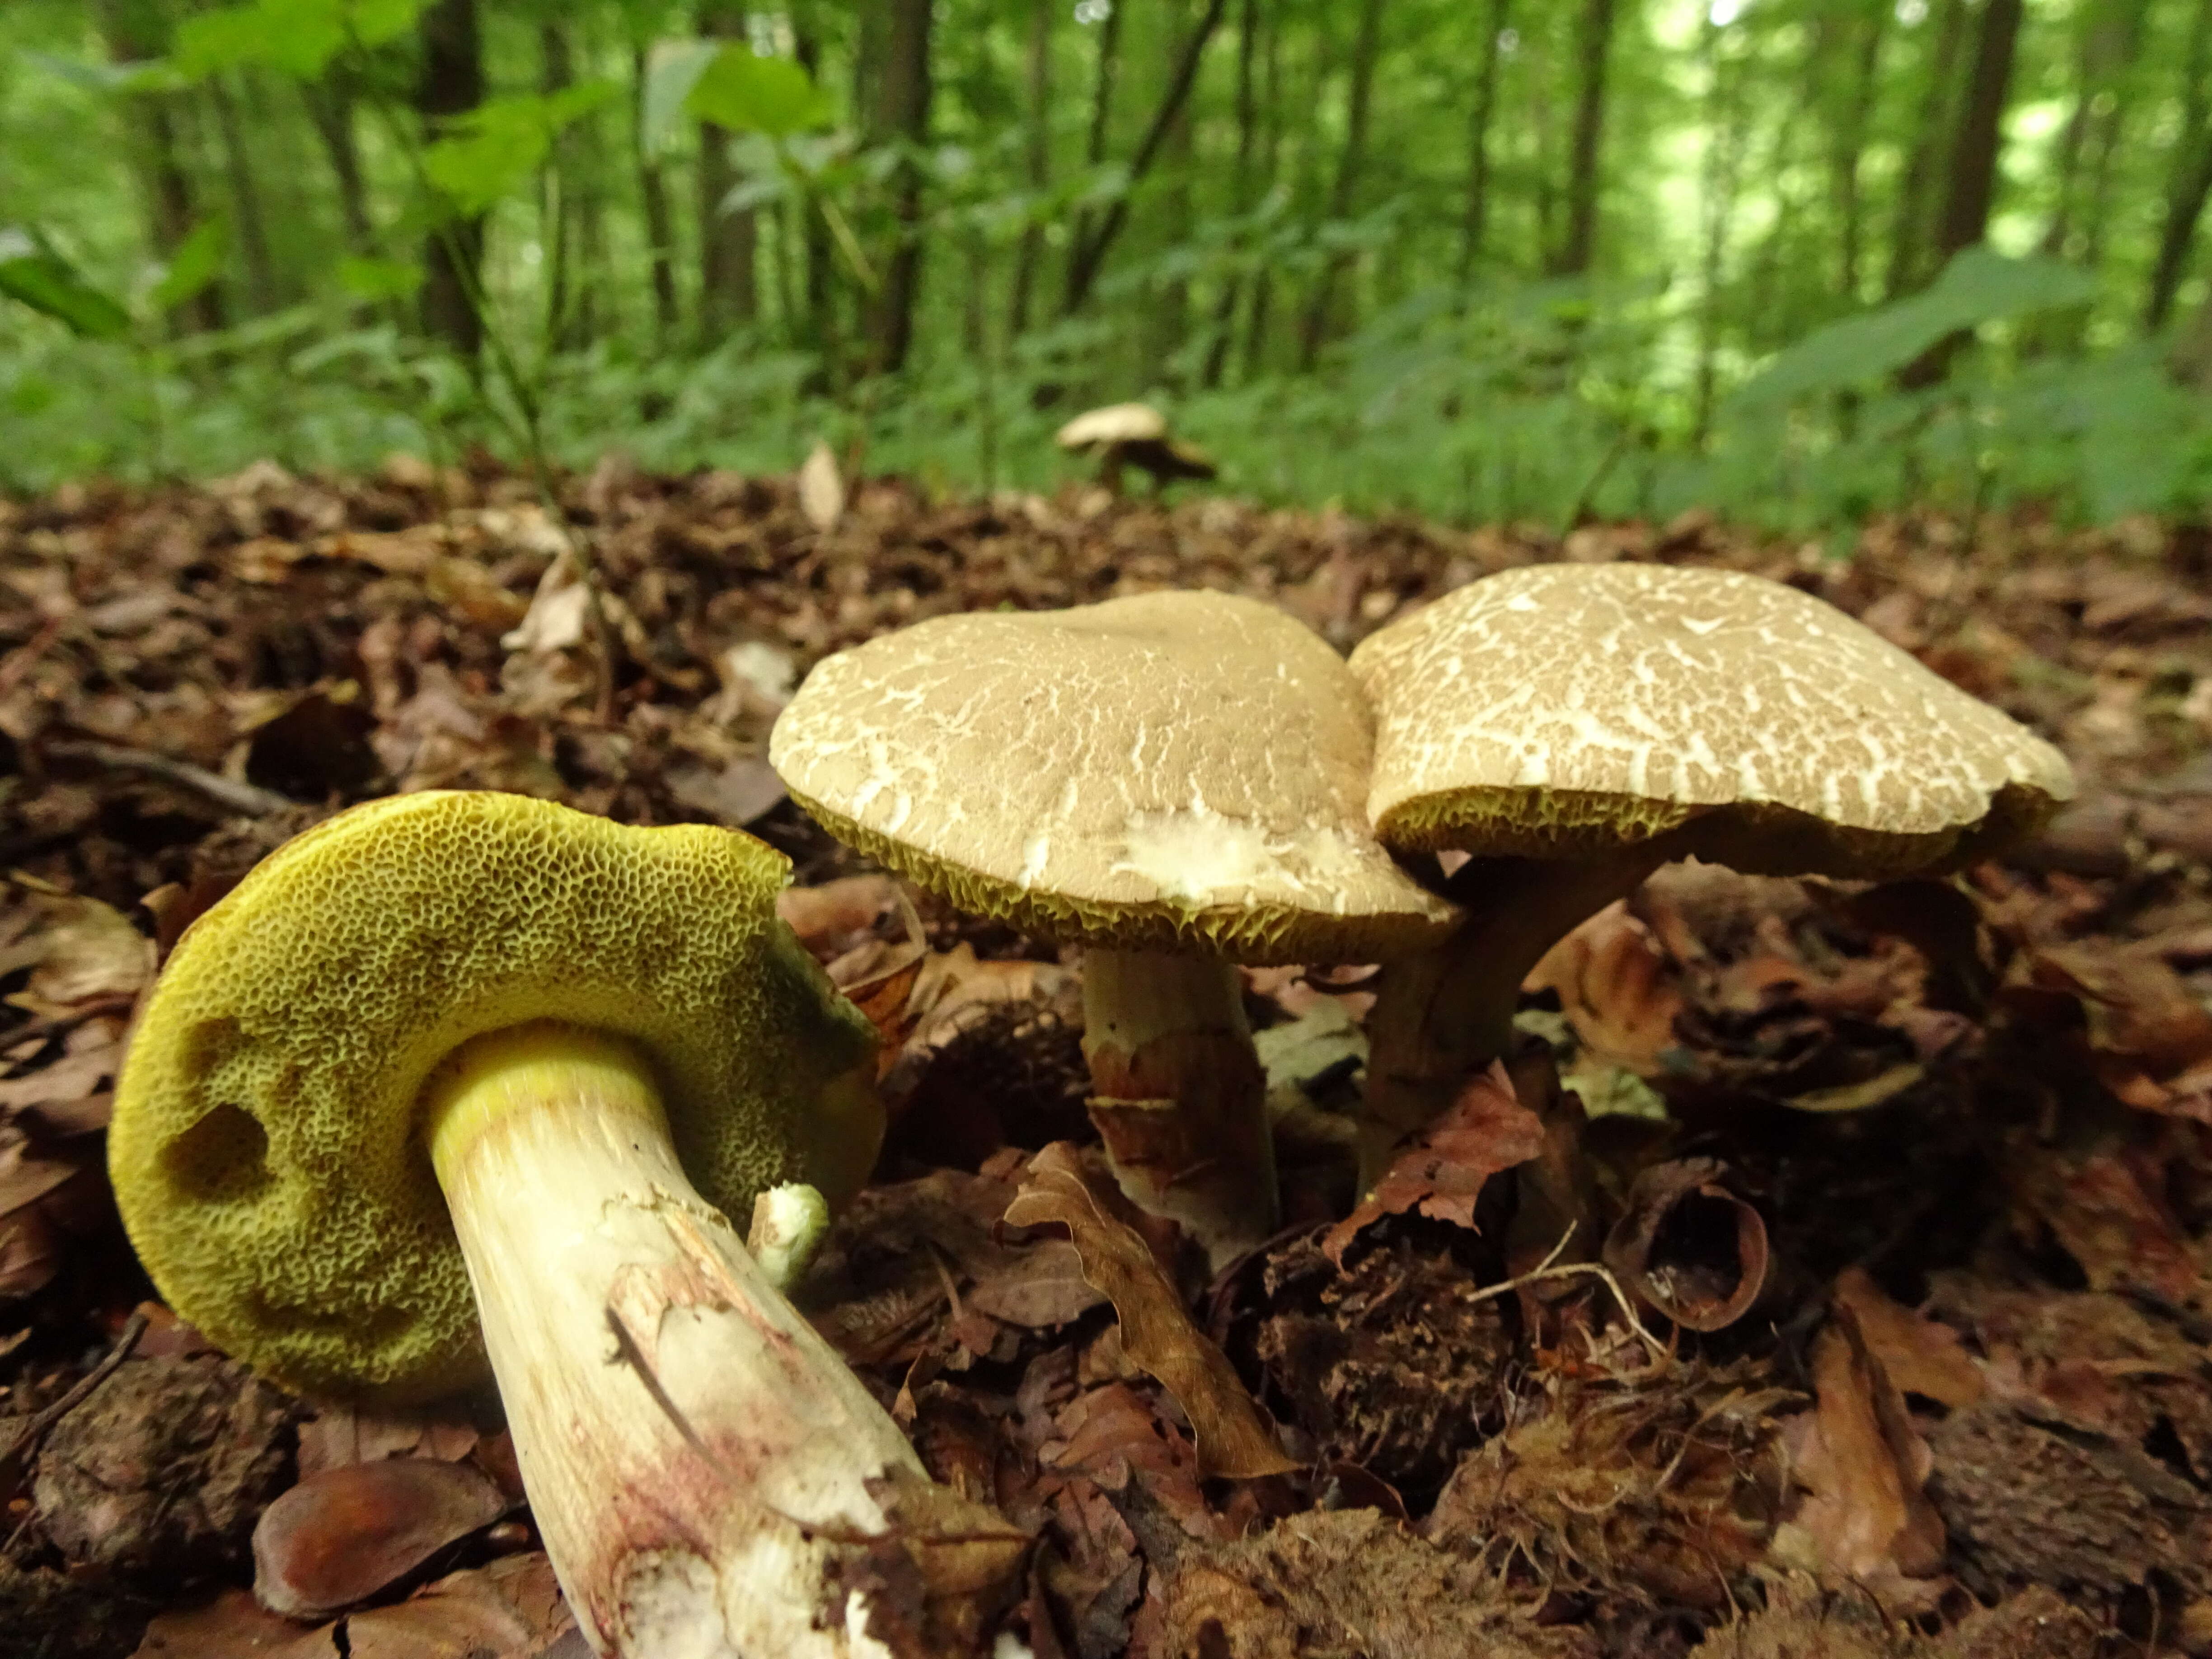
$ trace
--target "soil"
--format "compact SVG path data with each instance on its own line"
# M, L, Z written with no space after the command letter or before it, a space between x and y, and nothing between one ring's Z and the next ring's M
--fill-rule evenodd
M1948 1659L2212 1653L2212 590L2201 527L2136 521L2092 535L2034 519L1879 520L1841 558L1711 522L1452 528L1078 490L935 501L908 482L645 477L611 459L554 493L486 461L446 471L398 457L373 477L297 478L267 463L200 487L73 486L0 509L0 1653L46 1656L580 1656L489 1395L402 1413L293 1399L252 1376L161 1306L113 1217L101 1140L132 1008L182 928L281 841L355 801L426 787L519 790L634 823L743 826L793 858L786 918L885 1034L886 1153L799 1291L802 1305L901 1420L938 1479L993 1504L1034 1540L1006 1630L1037 1656ZM1268 1061L1288 1231L1210 1280L1189 1242L1118 1206L1085 1113L1079 954L965 916L872 870L796 811L764 760L768 728L793 684L823 655L933 614L1202 585L1275 600L1340 647L1451 586L1516 562L1613 558L1727 565L1813 591L2061 744L2081 778L2079 799L2023 848L1955 878L1872 888L1674 866L1564 941L1524 986L1521 1046L1355 1213L1346 1131L1369 994L1357 968L1252 970L1246 1000Z

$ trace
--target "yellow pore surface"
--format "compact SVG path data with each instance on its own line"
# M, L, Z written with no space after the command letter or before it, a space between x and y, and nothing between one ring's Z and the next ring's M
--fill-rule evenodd
M179 1313L268 1376L305 1393L403 1399L431 1395L474 1381L483 1370L471 1291L423 1137L422 1085L443 1057L468 1039L538 1019L565 1022L632 1038L653 1069L679 1157L704 1198L744 1221L756 1191L787 1179L811 1180L837 1201L856 1188L873 1158L882 1122L866 1091L830 1086L867 1056L873 1036L773 913L788 863L751 836L705 826L633 829L523 796L429 792L376 801L340 815L282 847L187 932L149 1000L120 1081L110 1139L110 1165L125 1224L155 1282Z

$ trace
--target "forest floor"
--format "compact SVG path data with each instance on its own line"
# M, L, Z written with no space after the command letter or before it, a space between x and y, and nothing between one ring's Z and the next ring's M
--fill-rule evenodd
M0 514L0 1654L580 1658L489 1401L398 1414L308 1404L255 1382L159 1306L113 1219L101 1136L131 1009L182 927L279 842L351 800L432 786L526 791L637 823L699 819L750 828L793 857L793 925L884 1029L893 1125L880 1169L804 1286L806 1310L906 1425L935 1474L992 1500L1037 1540L1013 1626L1040 1656L2008 1658L2212 1652L2212 542L2148 522L2087 536L2031 521L1878 523L1846 561L1707 523L1468 532L1193 499L1169 508L1086 492L934 505L890 480L808 497L789 480L641 477L611 461L564 490L600 565L618 662L603 704L591 629L550 569L562 541L518 478L395 461L373 478L304 481L264 465L202 489L72 487ZM1253 972L1292 1231L1209 1285L1170 1231L1132 1255L1087 1150L1074 958L899 892L797 816L763 760L766 729L794 678L823 653L939 611L1064 605L1150 586L1206 585L1275 599L1341 645L1446 587L1512 562L1655 558L1744 567L1808 586L2060 742L2081 775L2080 800L2020 854L1951 882L1866 889L1676 867L1577 932L1530 979L1510 1084L1437 1133L1390 1200L1354 1217L1340 1127L1359 1060L1360 969ZM1200 1449L1254 1399L1274 1418L1291 1473L1228 1480ZM1025 1185L1119 1265L1094 1287L1059 1228L1002 1224ZM1210 1336L1230 1370L1178 1363Z

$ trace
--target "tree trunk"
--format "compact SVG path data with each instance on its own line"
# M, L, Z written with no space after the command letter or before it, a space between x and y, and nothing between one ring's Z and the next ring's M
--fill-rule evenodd
M659 159L648 152L644 143L643 115L648 61L646 48L641 44L632 48L632 132L653 301L656 345L665 349L671 342L680 323L675 271L674 230L665 176Z
M1594 258L1601 191L1601 163L1607 79L1617 0L1584 0L1577 34L1578 88L1567 191L1567 234L1552 268L1554 275L1571 276L1588 273Z
M2118 150L2130 100L2126 89L2141 55L2148 0L2120 0L2122 12L2111 60L2103 65L2104 84L2112 95L2093 106L2087 143L2087 158L2084 164L2087 193L2080 258L2092 269L2100 264L2112 204L2112 162Z
M1269 6L1263 64L1264 155L1261 175L1272 187L1279 175L1285 123L1281 66L1281 27L1279 9ZM1253 283L1243 349L1243 377L1248 382L1258 376L1265 366L1273 289L1273 267L1262 263Z
M483 216L448 217L431 228L424 249L425 277L420 296L422 325L426 332L442 340L459 356L474 364L483 344L483 321L479 311L484 226ZM429 137L435 137L442 123L476 107L483 99L485 88L476 0L435 0L421 14L418 27L422 60L414 101Z
M178 130L182 94L149 91L126 100L131 131L131 158L143 201L149 249L157 259L170 259L198 219L194 183L183 161ZM112 62L123 66L164 55L168 46L168 29L161 11L147 0L102 0L98 15ZM220 331L228 322L221 283L209 283L169 319L177 331Z
M287 296L271 252L259 185L252 167L251 149L233 90L223 76L213 76L204 84L215 115L224 157L234 234L246 269L252 311L264 316L279 308Z
M1041 195L1049 185L1051 151L1051 63L1052 27L1057 9L1056 0L1032 0L1028 31L1025 81L1026 103L1024 155L1025 181L1032 193ZM1033 214L1024 229L1018 250L1010 298L1009 338L1022 334L1028 327L1036 276L1044 246L1043 225Z
M1379 52L1383 0L1363 0L1349 73L1346 137L1329 200L1329 218L1339 222L1348 217L1356 205L1358 179L1365 160L1375 69ZM1352 257L1340 251L1326 262L1309 301L1301 335L1300 368L1310 371L1335 322L1332 315L1341 276Z
M904 368L910 350L921 276L923 246L921 227L923 175L912 161L902 161L892 177L891 190L896 240L881 271L881 288L871 306L867 332L871 368L876 373L896 374ZM931 59L933 0L890 0L875 130L879 139L901 141L917 149L927 143L933 81Z
M804 283L807 325L806 341L817 355L822 367L812 382L816 390L824 390L842 379L842 337L838 313L839 278L830 235L823 215L804 200L787 204L800 224L799 235L805 252ZM797 62L819 83L821 73L820 38L807 11L793 11L794 51ZM873 8L868 8L863 16L873 16Z
M1232 210L1240 217L1249 213L1253 204L1253 170L1258 131L1258 110L1254 82L1260 0L1243 0L1240 12L1236 100L1237 143L1232 181ZM1201 372L1201 385L1210 390L1221 383L1231 343L1234 319L1243 285L1240 273L1232 271L1224 280L1216 298L1207 356Z
M1206 44L1218 28L1228 0L1208 0L1206 10L1185 41L1149 127L1131 159L1128 180L1131 191L1142 182L1188 102ZM1087 235L1079 225L1077 245L1072 252L1062 313L1072 315L1081 308L1103 267L1105 256L1126 222L1128 197L1125 193ZM1103 143L1103 127L1094 125L1093 141Z
M1999 168L2002 124L2024 0L1985 0L1971 77L1954 142L1944 209L1939 222L1936 250L1939 264L1984 240ZM1939 342L1901 374L1900 382L1908 386L1929 386L1942 379L1954 356L1969 337L1962 331Z
M1848 307L1858 303L1863 256L1863 206L1861 166L1879 86L1878 72L1881 46L1892 10L1887 0L1875 0L1874 4L1862 4L1850 20L1853 70L1843 111L1832 125L1829 164L1838 232L1838 292Z
M1190 180L1194 137L1191 104L1188 99L1168 130L1163 148L1168 176L1161 192L1157 218L1164 244L1171 246L1187 245L1191 234L1194 208ZM1188 277L1178 274L1172 276L1149 296L1144 316L1144 359L1147 380L1164 382L1170 378L1170 366L1188 339L1189 331L1190 286ZM1179 32L1188 23L1190 0L1170 0L1163 9ZM1175 63L1171 52L1164 67L1171 72Z
M1703 236L1697 356L1693 398L1693 444L1701 449L1709 436L1715 400L1721 327L1721 291L1745 140L1744 62L1723 52L1722 29L1709 21L1700 31L1700 43L1709 77L1704 125L1707 143L1699 189Z
M2147 331L2155 331L2166 325L2187 267L2208 192L2212 192L2212 86L2208 86L2208 76L2212 76L2212 0L2198 0L2185 65L2183 122L2174 149L2158 250L2147 291L2143 318Z
M722 204L739 179L730 156L730 134L714 123L700 124L700 152L696 174L701 242L699 318L702 343L712 347L734 327L755 321L758 312L756 216L751 208L726 212ZM744 6L732 0L703 0L694 16L696 33L705 40L744 41L747 34Z
M1457 276L1463 287L1471 278L1481 254L1488 222L1491 176L1490 136L1494 119L1501 51L1500 40L1510 20L1510 0L1490 0L1480 46L1470 122L1468 179Z
M1898 186L1885 297L1894 301L1921 281L1929 222L1928 198L1943 135L1948 128L1956 60L1964 30L1966 13L1964 0L1942 0L1933 43L1922 118Z
M354 117L355 94L350 81L334 67L321 82L301 85L302 100L325 151L337 191L347 247L356 258L374 258L377 244Z

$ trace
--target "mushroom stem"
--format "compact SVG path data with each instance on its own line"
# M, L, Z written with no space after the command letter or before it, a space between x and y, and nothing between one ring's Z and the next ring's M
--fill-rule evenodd
M1384 964L1376 980L1376 1000L1366 1022L1370 1052L1360 1125L1360 1188L1369 1190L1385 1171L1398 1145L1444 1112L1469 1077L1510 1050L1520 985L1551 946L1593 914L1634 890L1650 873L1686 850L1671 834L1640 842L1596 859L1546 860L1521 858L1474 859L1454 875L1446 890L1468 910L1468 919L1437 948Z
M1092 948L1085 953L1083 975L1085 1054L1095 1093L1088 1106L1123 1191L1143 1209L1178 1220L1196 1237L1216 1267L1272 1236L1278 1225L1279 1206L1273 1146L1265 1109L1266 1081L1243 1012L1240 976L1234 964L1216 957Z
M650 1067L628 1041L572 1026L535 1023L473 1039L450 1055L425 1092L429 1151L465 1261L533 1515L578 1623L599 1654L773 1654L844 1659L908 1653L867 1632L870 1598L854 1576L886 1541L916 1559L934 1590L945 1560L933 1551L1000 1544L1011 1570L1023 1540L995 1516L932 1486L906 1439L850 1370L775 1287L724 1217L698 1196L679 1165Z

